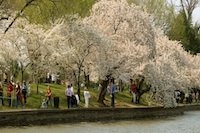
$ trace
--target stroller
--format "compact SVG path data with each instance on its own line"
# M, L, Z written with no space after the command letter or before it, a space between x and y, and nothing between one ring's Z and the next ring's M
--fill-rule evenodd
M43 99L43 102L41 103L41 107L39 108L43 109L47 109L47 106L48 98Z
M76 97L73 95L72 94L71 102L71 106L74 107L78 107L78 105Z

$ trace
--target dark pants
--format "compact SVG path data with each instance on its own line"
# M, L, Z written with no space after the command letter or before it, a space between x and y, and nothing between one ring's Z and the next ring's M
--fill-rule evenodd
M22 92L24 100L24 105L26 102L26 97L27 91L26 90L22 90Z
M8 96L9 103L9 107L11 107L12 103L12 101L11 96Z
M111 107L113 107L114 109L115 105L113 104L115 104L114 100L115 102L115 94L112 94L111 101Z
M68 96L67 97L68 108L70 108L71 104L71 98L72 97Z
M0 98L2 102L2 106L4 106L4 101L3 96L4 95L0 94Z

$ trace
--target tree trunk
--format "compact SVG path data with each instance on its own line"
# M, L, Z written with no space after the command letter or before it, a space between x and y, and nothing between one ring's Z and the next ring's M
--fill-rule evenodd
M123 91L122 88L122 81L123 80L119 79L119 84L118 88L119 86L119 91L123 92L121 91Z
M40 88L38 87L39 85L39 79L37 74L37 80L36 78L37 82L36 80L37 84L36 83L37 95L39 91L38 89Z
M22 82L20 83L23 83L24 77L24 70L21 70L22 78Z
M149 91L151 87L149 86L148 86L145 88L143 88L144 78L144 76L139 82L138 86L137 97L138 97L136 102L139 104L140 103L140 99L143 94Z
M85 85L88 89L89 85L89 81L90 83L89 79L89 75L84 72Z
M104 105L105 105L104 100L105 100L105 96L107 91L107 86L109 82L109 80L102 80L101 85L101 89L100 90L98 102Z
M76 84L78 84L77 78L75 70L73 70L73 74L75 81L76 79Z
M77 92L78 96L80 101L81 101L80 92L80 79L81 67L79 67L77 78L77 89L78 87Z

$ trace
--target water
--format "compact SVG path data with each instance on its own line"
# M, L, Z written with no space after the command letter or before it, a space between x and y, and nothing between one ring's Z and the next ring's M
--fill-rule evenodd
M10 127L0 128L0 133L31 133L84 133L200 133L200 111L195 111L193 112L186 112L185 115L176 117L171 117L163 119L149 120L140 120L124 121L102 122L90 123L68 124L53 125L45 126L40 126L14 127Z

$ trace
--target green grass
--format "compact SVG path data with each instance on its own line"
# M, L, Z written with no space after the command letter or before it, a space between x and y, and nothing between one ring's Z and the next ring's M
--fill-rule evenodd
M52 104L53 102L53 97L59 97L59 107L60 109L64 109L67 108L67 102L65 94L65 89L67 88L63 85L53 84L43 83L45 84L39 84L38 88L40 89L37 89L43 92L42 96L39 92L39 94L37 94L36 84L31 84L31 93L27 98L27 103L25 106L26 109L39 109L41 104L42 100L45 99L45 93L46 95L48 85L52 86L51 87L52 93ZM124 92L117 92L115 95L115 107L134 107L142 105L147 105L147 100L143 99L143 97L140 99L141 103L140 105L136 104L134 104L131 102L132 94L127 90L122 91ZM102 105L98 103L98 100L99 92L97 89L89 88L89 90L91 97L89 100L89 108L95 108L102 107ZM81 100L79 104L79 107L82 108L84 107L84 101L83 92L83 88L81 88ZM13 106L14 107L8 107L8 101L7 101L5 106L1 106L1 102L0 105L0 110L17 109ZM107 93L105 97L105 104L108 106L106 107L110 107L110 97L108 93ZM6 93L7 87L8 86L4 85L4 96ZM75 87L74 86L74 90L75 94L77 92L77 88ZM18 108L19 109L23 108L19 105Z

